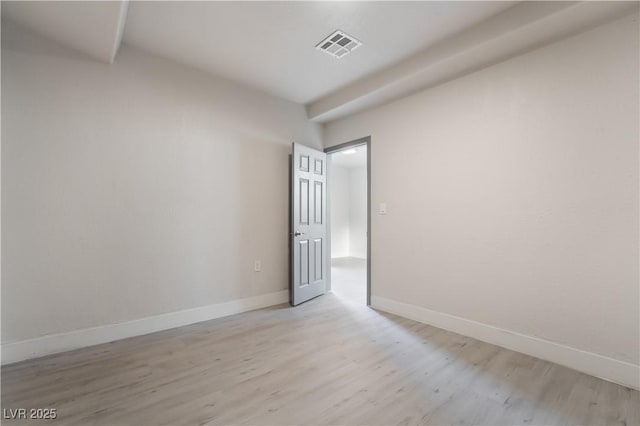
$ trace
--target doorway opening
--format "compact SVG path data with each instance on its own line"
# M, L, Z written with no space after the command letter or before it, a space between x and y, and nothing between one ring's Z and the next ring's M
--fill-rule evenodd
M370 163L370 138L368 137L326 149L328 163L330 168L328 190L330 258L330 289L338 297L346 302L361 305L370 305Z

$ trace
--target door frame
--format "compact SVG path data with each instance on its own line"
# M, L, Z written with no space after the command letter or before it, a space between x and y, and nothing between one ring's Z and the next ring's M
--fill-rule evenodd
M367 273L366 305L371 307L371 203L371 135L323 149L327 155L359 146L365 145L367 149L366 167L367 169L367 256L366 275ZM331 161L327 161L328 166L327 199L327 212L328 248L327 252L328 278L327 292L331 289L331 229L330 211L331 205Z

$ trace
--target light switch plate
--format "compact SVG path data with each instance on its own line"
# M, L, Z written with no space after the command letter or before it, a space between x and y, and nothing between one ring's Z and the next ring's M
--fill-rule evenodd
M379 214L386 214L387 212L387 206L385 202L383 202L379 204Z

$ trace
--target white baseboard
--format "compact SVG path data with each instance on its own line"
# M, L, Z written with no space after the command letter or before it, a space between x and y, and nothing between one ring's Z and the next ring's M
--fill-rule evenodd
M90 346L178 327L288 302L289 298L289 291L280 291L258 296L233 300L228 302L168 313L115 324L106 325L39 337L32 339L2 344L1 349L1 361L2 365L13 363L24 360Z
M337 259L345 259L349 258L356 259L366 259L366 255L364 256L362 256L350 254L351 255L337 256L332 256L331 258L332 260Z
M359 259L366 259L366 253L351 253L350 257L351 257Z
M463 318L431 310L421 307L381 297L374 297L372 299L372 307L387 312L444 329L483 341L565 366L602 379L640 390L640 366L594 353L585 351L535 337L526 335Z
M331 256L332 259L336 259L349 257L349 253L345 252L339 252L335 253L332 253Z

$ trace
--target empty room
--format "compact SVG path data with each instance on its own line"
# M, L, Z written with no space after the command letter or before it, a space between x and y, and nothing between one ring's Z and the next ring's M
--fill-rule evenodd
M405 1L1 1L1 424L67 425L640 425L640 2Z

